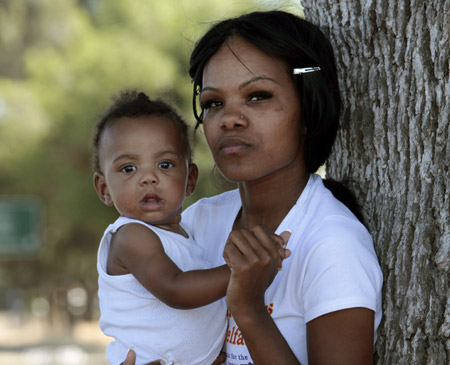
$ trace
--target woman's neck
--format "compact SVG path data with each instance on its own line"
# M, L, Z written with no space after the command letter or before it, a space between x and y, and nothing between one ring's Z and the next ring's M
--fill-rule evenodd
M302 169L299 171L290 171L286 174L279 174L276 176L269 176L254 182L247 182L239 183L239 189L242 202L242 209L235 223L234 228L250 228L257 225L262 225L273 233L287 214L294 205L305 187L309 178L309 173Z

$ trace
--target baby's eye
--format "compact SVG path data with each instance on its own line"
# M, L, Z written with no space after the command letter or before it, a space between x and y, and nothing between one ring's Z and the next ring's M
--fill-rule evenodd
M252 93L249 96L249 101L257 101L269 99L272 97L272 94L268 92L260 91Z
M130 173L135 171L138 169L135 166L131 165L128 165L124 166L119 170L125 173Z
M168 169L169 169L175 165L172 162L168 161L163 161L158 164L158 168L165 169L163 170Z

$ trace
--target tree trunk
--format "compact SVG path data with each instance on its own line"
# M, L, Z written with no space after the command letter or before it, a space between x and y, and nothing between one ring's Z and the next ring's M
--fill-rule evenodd
M344 103L340 130L332 155L327 164L327 177L348 182L348 186L355 194L361 207L364 218L372 234L384 275L383 308L384 318L378 332L377 364L450 364L450 140L449 135L450 101L450 0L302 0L306 18L322 27L334 45L342 94Z

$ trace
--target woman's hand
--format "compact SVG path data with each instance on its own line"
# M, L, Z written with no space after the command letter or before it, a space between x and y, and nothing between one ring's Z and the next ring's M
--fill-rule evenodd
M122 365L135 365L136 358L136 354L134 350L130 349L126 357L125 361L120 364ZM157 360L146 364L147 365L164 365L165 363L165 362L161 360Z
M250 230L243 230L233 231L228 240L224 252L224 258L230 268L231 274L226 296L228 308L241 332L254 363L269 364L279 363L284 364L300 364L267 310L264 301L264 293L281 267L282 261L290 255L290 251L284 248L291 232L284 232L279 236L268 234L260 227L256 227Z
M283 232L281 236L269 234L259 225L251 229L240 229L231 232L224 250L224 259L230 268L231 272L230 280L227 291L227 302L228 308L234 316L238 310L251 311L264 308L264 293L273 280L276 274L281 267L282 261L290 255L290 251L284 248L290 235L290 232Z

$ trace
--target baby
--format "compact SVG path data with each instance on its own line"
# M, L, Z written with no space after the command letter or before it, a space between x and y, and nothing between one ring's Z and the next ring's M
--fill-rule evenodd
M100 326L103 332L115 339L107 348L107 359L113 364L118 364L124 360L129 349L133 347L137 355L136 365L161 358L167 363L210 364L217 357L223 345L227 325L225 302L217 300L225 295L230 272L226 265L211 269L209 264L202 259L203 251L192 239L188 229L180 223L183 199L192 194L195 188L198 174L197 166L191 162L191 153L186 124L172 108L161 100L151 101L145 94L130 91L122 93L97 125L94 138L94 186L102 202L107 205L114 205L121 216L106 229L98 250L99 296L101 313Z

